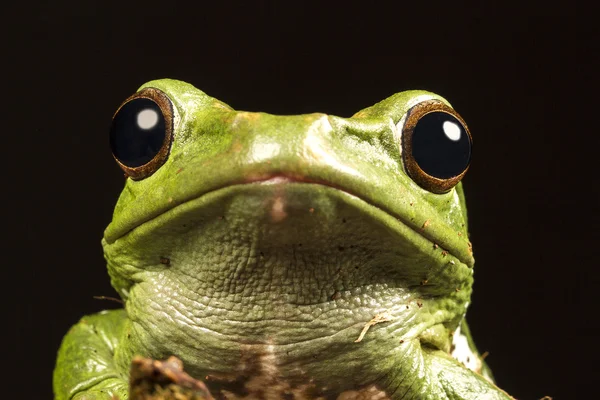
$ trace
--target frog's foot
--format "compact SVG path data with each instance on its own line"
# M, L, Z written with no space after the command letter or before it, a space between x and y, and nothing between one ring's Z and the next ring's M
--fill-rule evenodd
M498 387L485 375L480 374L467 368L462 364L447 354L439 350L432 352L429 364L431 371L438 379L444 391L449 399L514 399Z
M114 352L117 345L126 315L124 310L114 310L83 317L77 324L72 327L63 340L58 356L56 368L54 372L54 382L55 400L127 400L129 387L127 376L117 369L114 360Z
M477 399L502 400L513 399L500 389L488 378L470 369L446 352L421 343L418 339L403 343L407 347L404 360L412 360L399 370L398 374L386 377L382 383L386 388L386 393L390 399L403 399L408 398L417 399L456 400L473 400Z

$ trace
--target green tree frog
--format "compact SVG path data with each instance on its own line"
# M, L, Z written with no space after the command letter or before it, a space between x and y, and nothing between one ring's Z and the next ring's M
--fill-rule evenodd
M124 302L124 308L86 316L69 330L60 347L54 377L55 399L128 399L128 369L135 354L159 360L177 356L191 376L203 380L217 399L507 399L511 397L498 388L471 339L465 317L471 294L474 261L467 231L467 218L461 182L470 162L472 139L466 123L445 99L433 93L415 90L398 93L347 118L318 113L288 116L238 111L184 82L166 79L147 82L116 110L110 132L110 144L115 160L128 177L102 241L111 283Z

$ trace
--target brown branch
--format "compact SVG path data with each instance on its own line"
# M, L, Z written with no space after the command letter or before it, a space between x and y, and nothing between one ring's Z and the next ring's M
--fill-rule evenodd
M137 356L132 360L130 376L130 400L214 400L208 389L204 383L193 378L183 371L183 364L179 359L173 356L164 361L159 361Z

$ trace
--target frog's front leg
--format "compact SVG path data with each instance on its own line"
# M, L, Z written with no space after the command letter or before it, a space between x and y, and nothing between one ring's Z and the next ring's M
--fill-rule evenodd
M438 350L424 350L424 357L429 370L431 374L439 383L445 396L449 399L474 400L478 399L501 400L506 400L513 399L508 394L499 388L493 383L482 375L469 369L445 352Z
M117 398L124 400L128 399L128 371L120 371L117 367L113 357L127 317L125 310L110 310L83 317L79 322L70 329L64 338L58 354L57 362L53 378L55 400L79 399L94 400L100 400Z
M469 369L446 352L426 345L422 345L419 339L404 343L403 359L398 360L396 372L381 378L378 386L383 388L382 398L393 400L400 399L443 400L508 400L513 399L490 381L480 374Z

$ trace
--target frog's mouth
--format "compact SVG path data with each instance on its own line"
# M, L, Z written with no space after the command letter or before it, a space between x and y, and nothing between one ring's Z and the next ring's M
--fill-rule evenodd
M105 234L106 243L110 244L134 231L138 231L143 227L156 224L191 207L203 209L210 202L218 204L220 197L230 192L242 194L258 187L273 188L267 193L263 193L261 204L254 204L254 209L248 204L248 210L253 210L255 214L246 216L251 220L260 216L263 222L274 224L283 222L290 214L308 212L312 218L320 218L324 216L323 211L317 204L335 193L341 198L353 203L356 215L363 216L369 215L384 223L403 227L403 236L417 236L426 241L429 248L439 248L446 255L450 254L467 266L472 267L473 261L470 253L466 256L457 248L455 243L437 232L435 228L425 229L429 223L428 219L421 227L405 217L370 201L366 198L338 185L329 182L279 174L274 176L261 176L247 177L241 182L236 182L201 193L187 199L177 202L169 198L164 207L148 215L143 215L122 227L109 226ZM292 188L305 188L307 195L289 195ZM320 223L328 223L334 214L333 210L328 208L326 218ZM214 210L214 218L224 218L223 210Z

